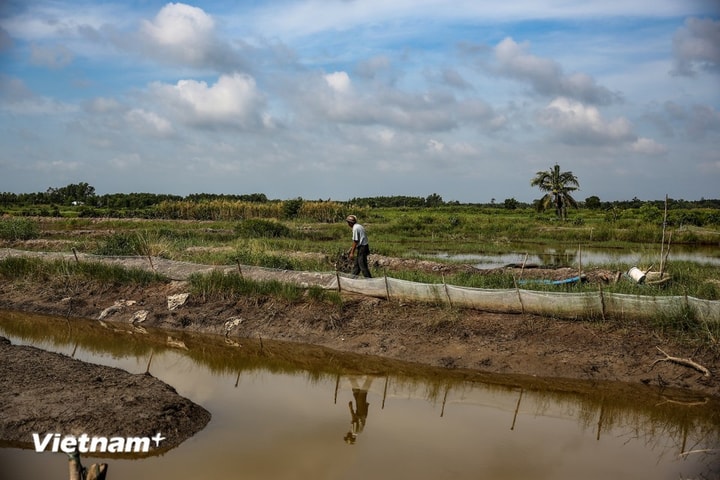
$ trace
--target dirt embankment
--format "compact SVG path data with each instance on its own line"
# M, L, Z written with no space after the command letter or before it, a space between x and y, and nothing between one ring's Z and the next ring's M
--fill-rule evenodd
M181 396L171 387L149 375L131 374L123 370L85 363L68 357L27 346L13 346L7 339L0 337L0 363L2 370L0 377L0 444L34 449L33 432L43 437L48 434L99 436L109 438L153 437L160 433L157 445L151 444L147 455L156 455L173 448L203 428L210 421L210 412Z
M105 321L136 322L144 326L213 333L234 337L273 339L318 345L342 351L379 356L451 369L466 369L485 372L600 381L616 381L648 385L657 388L674 387L720 397L720 348L683 343L670 336L662 336L638 323L608 321L595 323L547 318L531 315L499 314L474 310L396 302L345 294L340 305L310 299L292 304L272 298L206 299L190 295L184 304L172 310L168 306L168 296L188 292L187 284L181 281L147 288L52 283L19 285L0 281L0 308L95 319L105 310ZM667 360L658 347L671 356L690 360L710 370L709 376L687 365ZM120 306L114 306L120 300L127 300Z

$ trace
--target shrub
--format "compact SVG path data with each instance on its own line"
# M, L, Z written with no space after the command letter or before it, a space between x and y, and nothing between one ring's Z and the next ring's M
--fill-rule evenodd
M143 251L142 243L138 235L132 234L120 234L116 233L107 238L107 240L96 249L96 254L100 255L115 256L120 256L137 255Z
M239 235L251 238L272 238L289 237L291 233L290 229L281 223L269 220L259 219L249 219L241 222L235 226L234 231Z

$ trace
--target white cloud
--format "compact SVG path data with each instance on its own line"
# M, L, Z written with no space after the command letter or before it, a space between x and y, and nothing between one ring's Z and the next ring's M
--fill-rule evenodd
M645 138L639 138L631 144L631 150L637 153L645 154L650 155L662 154L667 153L668 149L665 145L660 144L651 139Z
M179 48L192 48L205 45L212 34L214 27L214 23L211 17L205 13L202 9L181 3L169 3L161 9L152 22L144 20L142 30L159 44Z
M349 91L351 83L351 80L346 72L335 72L324 76L325 80L330 87L335 91L339 93L345 93Z
M253 78L245 74L236 73L231 75L222 75L215 84L209 85L205 82L190 80L180 80L174 85L156 83L151 86L151 91L159 97L170 108L179 113L180 117L185 123L211 127L216 126L253 127L268 125L269 119L262 114L263 99Z
M609 144L617 142L635 142L636 136L632 130L632 126L628 120L621 117L611 121L604 120L596 106L586 106L579 102L563 97L559 97L554 100L544 109L540 113L538 119L541 124L556 131L562 140L571 144Z
M214 19L201 8L181 3L168 3L158 13L152 21L143 20L134 47L128 47L134 42L118 38L115 42L123 48L132 48L138 53L164 62L203 68L211 68L223 71L233 71L245 67L239 51L226 41L219 38Z
M135 130L143 134L162 137L168 136L173 134L173 128L169 120L160 116L153 112L149 112L142 109L133 109L125 114L125 119L131 126Z
M427 144L427 149L431 152L439 153L444 151L443 150L445 149L445 145L441 142L437 140L433 139L431 139L427 141L426 146Z

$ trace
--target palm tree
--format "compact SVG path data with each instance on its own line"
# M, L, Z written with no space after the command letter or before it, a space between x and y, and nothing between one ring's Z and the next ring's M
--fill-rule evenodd
M577 203L570 193L579 189L579 183L577 177L570 172L561 172L559 165L555 164L551 170L547 171L539 171L531 181L531 186L537 186L544 192L548 192L538 201L538 208L543 211L547 209L551 203L555 205L555 209L556 213L559 218L566 219L566 208L568 204L577 208Z

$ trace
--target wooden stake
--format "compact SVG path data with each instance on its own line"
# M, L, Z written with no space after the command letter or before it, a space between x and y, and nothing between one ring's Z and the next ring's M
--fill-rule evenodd
M511 427L511 431L514 430L515 425L520 406L523 393L524 389L521 388L516 407L514 414L513 421Z
M145 373L147 375L149 375L150 366L154 355L154 350L151 350L151 354L148 361Z
M450 387L449 384L446 388L443 400L440 417L443 417L447 398L449 391Z
M382 402L381 409L384 409L386 398L388 385L389 381L389 377L387 376L386 375L385 382L383 393L383 398Z

